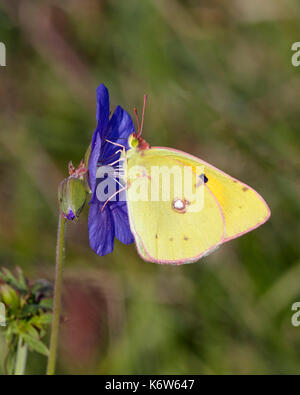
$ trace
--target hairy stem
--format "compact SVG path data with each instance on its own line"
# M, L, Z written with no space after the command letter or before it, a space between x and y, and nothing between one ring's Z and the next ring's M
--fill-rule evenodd
M49 356L48 360L47 375L54 375L55 373L56 358L58 341L59 326L60 322L61 306L62 277L63 271L64 251L65 229L66 219L60 213L59 217L57 237L56 258L55 288L54 295L54 300L53 317L51 334Z

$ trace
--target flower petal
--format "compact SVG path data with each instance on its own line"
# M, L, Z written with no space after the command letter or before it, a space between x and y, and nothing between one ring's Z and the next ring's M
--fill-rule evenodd
M120 154L114 156L114 153L122 148L116 144L123 146L126 151L129 147L128 142L128 138L134 131L134 125L132 120L129 114L118 105L115 111L111 118L106 138L112 142L103 141L103 145L101 155L99 159L101 160L101 164L109 164L116 161L120 156ZM117 143L113 144L111 142Z
M89 234L90 246L98 255L102 256L112 252L114 247L114 234L115 236L114 223L108 205L105 208L101 213L101 209L103 205L96 202L90 205L88 224L89 230Z
M101 137L104 137L105 134L109 123L109 117L110 113L109 104L109 94L108 90L104 84L101 84L97 89L97 108L96 117L98 124L97 128L99 131Z
M110 205L111 214L114 222L115 232L115 237L121 242L125 244L129 244L133 242L134 238L131 232L129 222L127 206L126 202L115 202Z
M96 184L97 163L100 155L101 145L101 139L99 133L98 134L97 131L94 133L95 137L95 143L90 155L89 164L89 178L90 186L92 193L94 192Z
M133 122L131 116L121 106L117 106L113 115L110 120L109 127L110 132L109 135L111 140L123 145L129 148L127 140L130 135L135 131Z

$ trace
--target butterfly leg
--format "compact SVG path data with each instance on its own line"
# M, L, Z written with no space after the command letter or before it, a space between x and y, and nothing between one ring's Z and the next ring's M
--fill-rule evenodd
M105 202L101 209L101 211L102 213L104 209L108 202L115 196L121 192L127 189L129 187L127 186L126 186L122 188L117 191L108 198Z
M104 159L107 160L117 155L118 154L123 152L124 151L120 149L120 150L117 151L111 155L107 158ZM103 162L103 160L98 161L98 164L99 162L98 166L103 166L99 163Z
M122 148L122 151L120 152L125 153L125 146L121 144L113 142L107 139L104 141L108 141L107 142L112 144L114 145Z

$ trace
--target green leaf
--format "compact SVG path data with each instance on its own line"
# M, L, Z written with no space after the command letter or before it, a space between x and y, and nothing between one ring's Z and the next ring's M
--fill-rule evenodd
M39 334L38 330L31 325L30 324L28 321L27 329L25 334L28 335L33 338L39 340Z
M50 290L51 292L53 287L51 283L46 280L42 279L38 279L40 280L36 280L34 284L33 284L31 288L31 292L34 296L35 295L39 293L49 293Z
M37 313L39 311L40 307L40 305L36 304L28 304L30 305L25 305L22 310L21 314L23 315L27 315L29 314L33 315Z
M2 272L3 274L2 279L7 283L15 287L16 288L18 288L18 282L9 270L5 268L2 268Z
M46 346L41 340L37 339L25 334L23 334L22 337L24 341L28 344L29 348L43 355L48 356L49 352L48 348Z
M16 289L24 293L28 292L28 286L27 288L26 280L20 268L16 268L17 276L16 278L8 269L4 268L2 268L2 274L0 271L0 279L1 279L6 283L10 285Z
M0 271L0 281L1 279L4 283L5 282L5 278L4 274Z
M7 361L6 365L7 371L9 375L12 375L14 370L16 357L16 349L14 349L10 348L9 353L7 357Z
M18 267L16 269L17 274L17 278L19 286L19 287L22 291L27 292L28 290L27 282L22 270L20 269L22 268Z
M31 324L35 325L41 327L39 326L50 324L52 321L52 314L50 313L44 313L46 314L41 314L43 315L33 317L30 321Z
M51 310L52 310L53 306L53 299L51 298L46 298L41 300L39 305L44 309Z
M5 284L0 286L0 296L5 305L11 308L14 313L18 310L20 303L20 299L19 295L12 286L8 285L9 284Z

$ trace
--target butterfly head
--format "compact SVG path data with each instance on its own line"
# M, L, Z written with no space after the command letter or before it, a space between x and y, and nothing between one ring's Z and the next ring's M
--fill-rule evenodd
M135 150L136 151L142 151L150 148L150 146L140 135L139 137L137 133L133 133L129 136L128 140L128 143L130 148Z
M150 148L150 145L141 137L143 128L145 109L146 105L147 97L148 96L144 95L144 101L142 117L141 124L139 122L137 110L136 108L133 109L136 119L137 127L138 131L137 133L133 133L129 136L128 143L131 149L133 149L136 151L142 151Z

